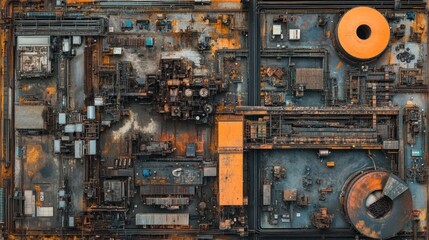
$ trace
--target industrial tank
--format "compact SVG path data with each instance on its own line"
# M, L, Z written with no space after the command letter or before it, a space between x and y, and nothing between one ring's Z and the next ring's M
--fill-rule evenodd
M364 63L374 60L382 54L387 47L390 39L390 27L385 17L378 10L368 7L357 7L348 11L342 16L337 25L334 36L334 44L340 56L347 61L355 63Z
M342 190L340 201L342 204L344 213L349 221L357 231L368 237L378 239L387 239L396 235L410 219L412 215L412 195L405 182L395 175L387 171L381 170L369 170L356 173L348 179Z

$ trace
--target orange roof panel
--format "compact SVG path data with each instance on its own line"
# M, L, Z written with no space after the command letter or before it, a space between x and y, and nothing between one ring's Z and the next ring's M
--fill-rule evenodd
M219 122L218 123L218 146L219 150L223 148L243 148L243 121L221 121Z
M243 153L223 153L219 155L219 206L226 206L224 205L232 206L243 205Z

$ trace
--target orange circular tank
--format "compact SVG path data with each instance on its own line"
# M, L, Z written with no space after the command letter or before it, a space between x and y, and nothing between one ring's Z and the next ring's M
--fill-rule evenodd
M364 62L373 60L381 54L387 48L390 38L390 27L385 17L378 11L369 7L357 7L350 10L342 16L337 26L336 33L336 44L344 57L355 62Z

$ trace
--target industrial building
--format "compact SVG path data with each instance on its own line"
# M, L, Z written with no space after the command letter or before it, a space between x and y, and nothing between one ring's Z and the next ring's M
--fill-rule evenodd
M426 0L341 1L223 0L58 0L54 1L2 0L0 4L0 142L0 239L355 239L428 239L428 73L428 5Z
M18 78L44 77L51 74L51 70L50 49L51 46L50 41L50 36L42 36L23 36L17 37L17 51L18 65L19 65L17 74Z

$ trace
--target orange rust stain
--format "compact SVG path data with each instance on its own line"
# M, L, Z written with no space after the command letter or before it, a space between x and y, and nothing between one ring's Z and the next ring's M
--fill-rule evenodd
M211 7L209 8L216 9L240 9L241 7L241 0L212 0Z
M217 38L216 40L212 41L213 43L213 45L211 49L212 54L214 54L216 50L221 49L225 49L223 48L230 49L239 49L241 46L239 39L235 38Z
M92 3L95 1L93 0L66 0L67 4L73 4L88 3Z
M427 38L427 30L426 32L427 22L426 15L423 13L417 13L416 16L416 18L413 25L414 31L422 34L421 37L422 42L426 42Z
M367 194L368 190L370 192L379 190L383 189L382 181L382 177L377 177L365 176L357 183L353 186L354 192L353 190L349 196L349 198L348 205L350 209L357 208L361 203L356 201L361 198L359 197L363 194Z
M360 232L366 235L375 239L378 238L378 237L380 233L373 230L369 227L368 228L363 220L361 220L357 222L355 226Z
M427 213L426 209L422 208L424 209L418 209L420 212L419 217L420 221L424 222L425 220L426 222L427 217Z
M22 91L26 92L30 90L30 86L29 85L25 85L23 86L22 87Z
M425 223L427 218L427 209L421 208L423 209L418 209L420 212L419 217L420 223ZM424 231L425 229L425 225L421 224L419 224L419 231Z
M326 38L330 38L331 34L331 31L326 31L325 34Z
M38 145L27 145L26 153L26 157L27 163L32 165L37 163L41 156L42 149L40 144L36 144Z
M225 14L224 16L220 16L216 23L214 25L214 29L215 30L210 33L210 37L214 40L211 41L211 46L212 46L211 50L212 54L214 54L216 50L225 48L228 49L237 49L241 48L240 39L240 35L238 31L231 31L230 27L234 25L235 18L230 19L231 22L229 26L225 25L222 23L222 19L227 17Z
M223 24L221 19L218 19L216 23L214 24L216 32L217 33L221 35L225 35L229 34L230 30L230 27Z
M342 68L343 66L343 62L341 61L340 60L336 66L336 70L338 70Z
M168 133L169 132L162 132L161 134L160 141L173 141L174 139L173 135Z
M195 142L197 140L196 137L188 133L182 133L176 135L175 144L175 146L177 149L178 154L183 155L186 153L186 144Z
M390 52L389 55L389 60L388 58L389 64L394 64L395 58L396 58L394 53L392 52Z
M200 152L198 153L204 152L204 141L197 141L197 147L196 152Z
M195 143L197 146L197 152L203 152L204 150L204 140L202 139L198 139L198 138L197 134L191 134L187 132L175 134L166 132L162 132L160 139L160 141L172 141L176 150L176 154L179 155L184 155L186 152L186 145L188 144Z
M27 145L26 146L26 153L25 158L26 164L25 164L27 172L27 175L31 177L35 175L43 164L44 160L44 155L41 144L29 144Z
M179 24L178 20L171 20L172 30L174 32L179 32Z
M103 57L103 64L108 65L110 64L110 57L106 55L104 56Z
M102 150L102 155L107 156L108 156L109 152L109 151L111 148L111 143L110 141L106 141L105 144L105 146Z
M56 93L56 88L52 86L50 86L46 88L46 91L48 95L52 95Z

